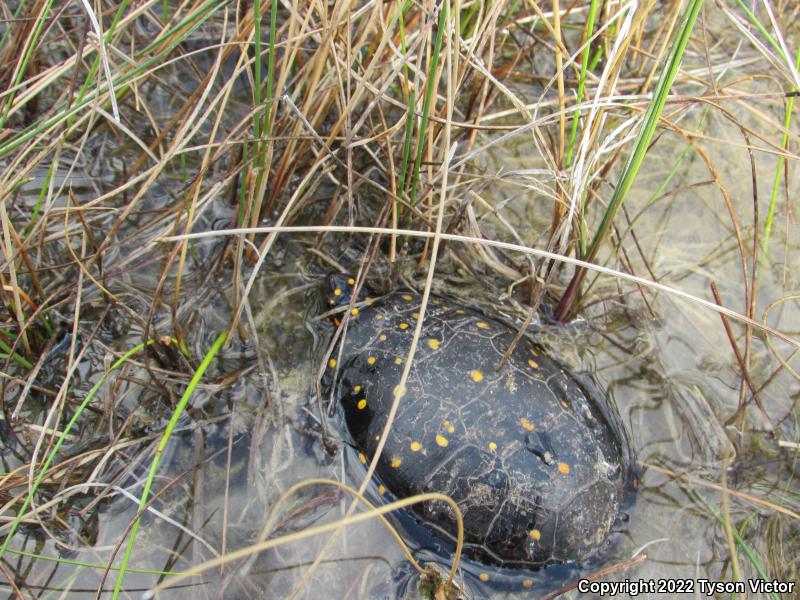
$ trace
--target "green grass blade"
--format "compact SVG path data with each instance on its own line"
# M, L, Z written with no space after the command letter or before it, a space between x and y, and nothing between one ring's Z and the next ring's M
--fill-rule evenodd
M410 80L410 76L407 62L404 61L403 68L404 77L408 91L408 95L405 99L407 106L404 141L402 153L402 159L397 187L397 194L402 195L404 190L408 169L415 119L416 94ZM406 5L401 5L401 13L399 17L399 32L401 51L404 57L407 57L408 50L406 44L404 20L405 16Z
M274 67L275 63L276 47L278 0L272 0L270 16L270 35L267 71L267 86L265 98L266 103L264 116L265 122L265 135L271 135L271 126L270 128L272 107L274 79Z
M269 156L266 145L266 140L271 134L271 128L273 103L274 69L276 47L277 17L278 6L277 0L271 0L270 29L266 87L262 110L256 113L256 124L255 133L257 138L254 150L257 162L257 176L255 190L261 190L264 178L268 176L270 167L267 163ZM261 107L261 82L260 72L261 68L260 49L257 60L259 77L256 86L258 93L257 105ZM257 212L260 212L261 198L253 198L252 222L256 224L258 217ZM260 30L260 16L259 18L259 32Z
M254 0L253 4L254 20L254 50L255 54L254 67L254 101L256 108L261 106L262 71L261 50L262 20L261 13L261 4L260 0ZM261 115L257 110L253 115L254 123L254 130L256 138L258 138L257 145L256 154L259 153L261 133Z
M418 135L418 143L409 197L411 205L416 202L416 190L418 182L422 156L424 150L426 133L432 99L438 87L438 80L437 74L439 60L449 5L449 1L445 0L442 4L440 12L434 48L432 55L427 81L427 86L423 106L422 118Z
M109 567L106 564L92 563L60 557L56 557L9 548L8 552L15 555L39 560L88 569L92 569L100 571L104 571L108 569L113 572L119 571L119 567ZM165 576L182 575L186 572L180 572L158 570L140 569L129 569L129 572L148 575ZM189 576L200 576L200 574L188 573Z
M585 82L589 64L591 47L590 41L593 35L593 31L598 5L598 0L591 0L589 13L587 17L585 37L586 42L582 53L581 66L576 101L578 105L582 102L585 89ZM565 164L567 168L571 165L577 133L578 124L580 119L580 111L576 109L573 114L568 147Z
M1 337L0 339L0 349L4 354L4 359L9 357L22 367L29 371L34 365L23 356L12 350L11 346L6 343ZM0 330L0 334L7 336L10 339L15 339L14 335L9 333L4 330Z
M741 550L743 551L763 580L769 580L765 570L760 561L748 544L741 536L736 528L732 527L731 529L733 536ZM706 507L706 508L717 520L724 528L724 519L705 499L697 490L690 490L693 496ZM774 591L769 594L775 600L781 600Z
M245 184L245 169L250 160L250 141L245 135L243 138L242 155L241 163L242 167L238 175L239 179L238 192L239 199L238 206L237 223L239 227L245 226L245 222L247 201L247 187Z
M32 33L30 38L30 43L26 46L24 54L21 59L17 74L9 86L10 89L16 88L19 84L27 69L27 66L38 44L39 38L50 13L54 2L53 0L48 0L45 6L41 12L41 17L37 19ZM0 130L5 129L6 121L17 91L12 91L9 96L2 111L2 116L0 116Z
M23 237L26 238L34 228L37 221L53 176L56 164L56 161L51 161L48 168L47 172L31 214L30 220L23 233Z
M769 252L769 242L771 235L780 186L781 176L784 166L785 160L785 156L779 156L774 177L769 207L767 216L765 220L763 233L761 237L761 253L757 276L760 277L762 268L766 266ZM784 123L785 130L782 137L781 148L788 151L789 134L795 99L795 95L789 95L786 104ZM795 65L795 69L800 69L800 46L796 54ZM792 92L798 91L793 88Z
M778 43L762 24L755 15L741 0L736 0L741 9L747 14L749 19L785 62L789 60Z
M5 47L12 30L13 30L9 22L6 26L5 30L0 38L0 47ZM26 6L26 2L24 1L19 2L13 14L12 19L14 21L18 21L21 17L22 12Z
M588 250L585 260L592 261L612 224L617 211L631 188L648 149L673 82L677 74L687 44L701 7L704 0L691 0L684 14L678 30L678 35L671 48L667 60L656 87L653 98L646 112L643 125L638 134L633 151L623 169L621 176Z
M414 90L410 89L407 101L408 107L402 158L401 168L398 180L398 194L402 194L405 184L410 158L415 118L415 112L414 108L416 101L416 96Z
M475 2L466 10L465 16L461 18L460 35L463 38L470 38L474 32L477 25L477 19L475 19L477 12L483 7L483 3Z
M138 511L133 523L127 545L121 563L113 594L114 599L118 598L123 584L127 566L132 555L136 537L141 523L141 517L145 509L152 485L162 456L177 424L194 391L214 358L222 347L228 336L228 331L222 331L217 337L195 372L176 406L157 447L141 496Z

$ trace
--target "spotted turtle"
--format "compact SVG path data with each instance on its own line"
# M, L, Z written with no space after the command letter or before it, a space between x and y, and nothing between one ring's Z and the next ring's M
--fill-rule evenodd
M322 389L338 403L352 443L362 464L372 459L396 393L400 395L398 411L376 469L380 492L402 498L425 492L441 492L451 497L462 509L467 555L484 564L534 571L558 563L589 563L601 556L609 537L633 497L636 481L633 455L619 417L608 397L591 379L571 372L536 342L524 336L498 371L501 360L517 334L515 328L444 297L430 297L404 395L398 386L419 314L421 296L411 291L398 290L376 299L363 301L364 292L351 304L355 281L351 276L329 276L329 307L347 307L350 313L343 341L330 355ZM444 503L429 502L414 506L414 517L437 537L452 540L456 529L453 511Z

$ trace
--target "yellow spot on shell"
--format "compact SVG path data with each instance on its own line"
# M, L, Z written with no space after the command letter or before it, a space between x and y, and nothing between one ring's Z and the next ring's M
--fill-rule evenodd
M537 529L533 529L529 531L529 537L535 541L536 541L540 540L541 536L541 532Z
M347 282L349 285L354 285L355 283L355 279L351 277L351 278L348 279Z
M436 339L430 339L426 342L431 349L436 350L440 348L440 341Z
M455 428L452 424L448 424L447 429L448 432L450 433L454 433L455 429Z
M372 356L369 356L367 360L368 364L370 365L374 365L377 361L376 357Z
M378 339L380 340L378 341L386 341L387 337L385 334L381 334Z
M409 324L405 322L402 322L398 325L399 329L404 330L408 329L409 325Z
M489 580L489 576L487 573L483 572L479 574L479 578L482 582L486 582Z
M401 365L403 361L401 357L397 357L394 359L394 363L397 365Z
M528 589L530 589L533 585L533 580L529 579L525 579L522 583L523 588Z
M410 445L410 449L414 452L418 452L421 448L422 447L419 441L412 441Z
M411 317L416 320L419 319L420 314L417 312L415 312L411 314Z
M382 485L381 484L378 488L378 492L382 495L385 494L386 488Z
M465 311L462 309L456 309L455 313L461 315L465 314Z
M489 442L488 445L489 449L493 451L497 449L497 444L494 442Z
M330 358L327 364L329 368L332 368L336 366L337 362L335 358Z
M405 386L398 385L394 387L393 393L394 397L403 397L407 391Z
M360 399L357 404L357 407L359 410L363 410L367 405L367 400L365 399Z
M359 314L359 309L355 307L351 309L351 315L355 316Z
M482 321L478 321L476 324L476 328L477 327L480 329L488 329L489 327L488 323Z
M355 393L359 393L361 391L362 387L361 385L358 385L354 386L353 390Z
M399 468L403 461L399 458L393 458L390 463L391 468Z
M558 466L558 471L565 475L570 473L570 466L565 463L559 463Z
M408 302L412 301L413 300L413 296L410 294L404 294L400 297L402 297L402 299Z
M535 427L533 423L531 423L528 419L523 417L519 421L521 426L528 431L532 431Z
M470 370L470 375L471 379L475 382L479 382L483 380L484 376L482 372L479 370L472 370L471 372Z
M335 288L333 292L335 296L339 296L342 294L342 290L338 288Z
M528 360L528 364L531 368L535 369L538 369L538 365L534 360L530 359Z
M447 447L449 443L449 441L445 437L440 434L437 434L435 439L437 444L441 447Z
M363 453L359 452L358 455L359 459L362 464L366 464L367 463L367 459L366 457Z

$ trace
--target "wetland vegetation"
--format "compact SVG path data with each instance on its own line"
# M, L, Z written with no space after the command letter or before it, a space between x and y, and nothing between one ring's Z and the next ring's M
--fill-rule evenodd
M795 0L549 1L524 0L416 2L277 0L0 1L0 223L2 238L0 352L0 590L11 598L178 597L409 597L421 586L441 598L456 555L448 557L442 574L417 574L415 566L440 559L377 517L397 507L351 505L369 486L345 469L341 443L319 384L332 334L318 286L330 271L349 272L383 291L404 285L450 297L532 332L571 369L592 372L614 398L642 469L637 503L601 579L797 582L800 565L800 230L797 220L799 138L796 99L800 85L800 6ZM758 586L748 597L778 598L784 586ZM473 594L503 597L506 592L477 584Z

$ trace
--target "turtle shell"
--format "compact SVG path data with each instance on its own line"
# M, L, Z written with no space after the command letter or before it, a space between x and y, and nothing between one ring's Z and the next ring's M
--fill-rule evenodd
M451 497L462 510L467 554L487 564L535 569L554 563L586 560L598 555L635 486L631 453L621 422L606 395L591 381L570 372L538 344L524 336L498 371L501 360L517 331L477 311L442 298L431 298L406 386L375 473L382 485L399 498L426 492L441 492ZM322 384L338 403L362 464L372 458L390 412L419 314L420 296L410 291L396 291L352 311L342 345L333 352ZM457 525L452 510L444 503L428 502L411 509L422 524L445 538L453 539ZM334 285L331 304L348 303L353 279Z

